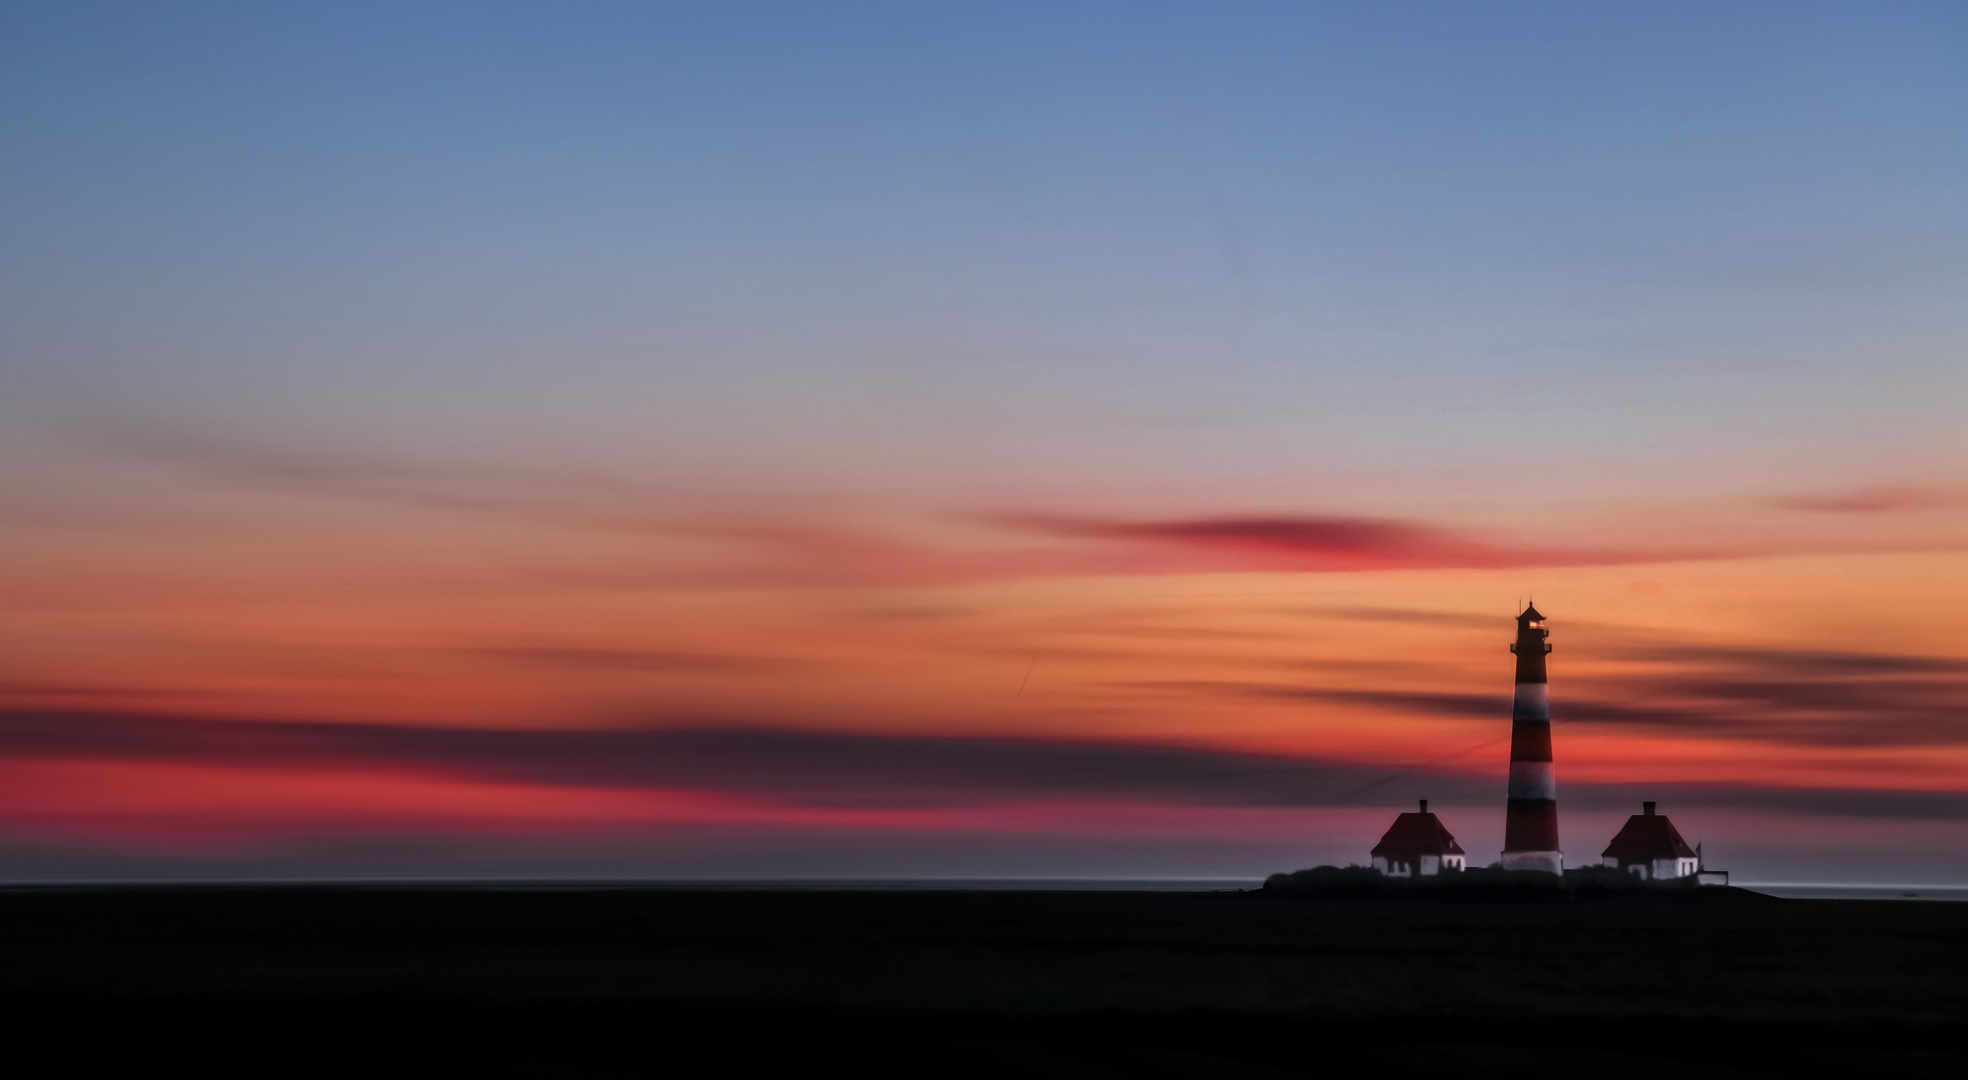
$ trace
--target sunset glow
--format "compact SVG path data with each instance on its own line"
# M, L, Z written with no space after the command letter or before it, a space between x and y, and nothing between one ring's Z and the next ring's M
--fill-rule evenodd
M1700 10L1702 40L1625 25L1615 13L1441 8L1419 24L1364 8L1253 7L1200 24L1162 9L890 10L821 18L803 5L681 17L605 7L562 20L513 4L479 17L228 7L219 24L140 6L107 20L61 5L11 15L0 62L8 89L0 444L0 877L593 875L622 877L1037 876L1240 877L1359 860L1393 814L1427 797L1481 866L1501 847L1515 615L1529 596L1549 618L1555 763L1566 857L1587 863L1646 798L1741 880L1968 881L1968 210L1959 9Z

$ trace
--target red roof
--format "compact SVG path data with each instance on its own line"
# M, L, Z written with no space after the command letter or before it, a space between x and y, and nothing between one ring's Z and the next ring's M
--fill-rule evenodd
M1696 853L1684 840L1665 815L1642 814L1631 816L1602 855L1629 863L1649 862L1659 859L1696 857Z
M1435 814L1426 812L1409 812L1400 814L1392 826L1369 854L1374 857L1405 859L1426 855L1465 854Z

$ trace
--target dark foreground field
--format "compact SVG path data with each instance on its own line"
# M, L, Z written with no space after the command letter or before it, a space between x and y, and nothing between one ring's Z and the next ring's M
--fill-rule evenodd
M12 1061L49 1060L53 1071L146 1073L170 1063L214 1075L730 1076L834 1073L925 1076L1498 1076L1968 1076L1968 905L1774 900L1741 893L1538 902L1350 901L1246 893L717 891L243 887L0 892L0 1012Z

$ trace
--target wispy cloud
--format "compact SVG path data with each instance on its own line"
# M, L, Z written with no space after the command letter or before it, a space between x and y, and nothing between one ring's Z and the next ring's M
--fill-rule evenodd
M458 653L494 662L571 669L649 671L716 674L782 670L811 665L811 661L774 657L658 650L550 646L513 645L456 649Z
M1778 500L1777 505L1792 510L1836 514L1873 514L1968 506L1968 498L1959 493L1930 487L1907 485L1877 485L1817 494L1795 496Z
M1334 606L1300 609L1298 613L1319 618L1361 622L1427 625L1494 630L1500 625L1508 627L1508 615L1460 613L1401 608L1366 606Z
M404 461L381 454L313 449L248 438L152 429L130 429L97 438L93 444L128 459L177 470L207 484L287 497L345 500L395 508L577 528L641 533L681 531L685 524L656 510L674 500L675 494L590 471L529 472L508 467L444 465Z
M555 587L618 589L756 586L915 587L1053 577L1183 574L1250 571L1311 573L1449 569L1482 570L1634 565L1817 551L1810 539L1792 536L1726 541L1600 541L1588 536L1570 544L1499 535L1438 521L1321 512L1232 514L1137 518L1114 515L1008 513L965 522L953 531L949 519L897 530L793 494L692 492L603 473L478 465L460 467L391 460L387 455L315 450L213 434L131 430L98 442L126 457L179 471L204 483L287 497L350 501L388 510L454 515L513 526L662 539L642 556L624 552L602 562L558 563L546 555L535 565L511 567L511 580ZM1952 505L1938 488L1880 487L1783 501L1793 509L1853 513ZM1352 607L1330 611L1329 617L1467 625L1456 614Z

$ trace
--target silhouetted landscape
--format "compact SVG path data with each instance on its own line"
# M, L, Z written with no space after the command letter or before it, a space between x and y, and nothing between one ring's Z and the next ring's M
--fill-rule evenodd
M0 893L0 981L13 1042L82 1070L188 1067L210 1074L385 1074L525 1076L733 1076L849 1070L863 1075L1074 1076L1952 1076L1966 1068L1968 905L1780 900L1736 889L1545 892L1511 899L1400 903L1268 890L1218 893L750 890L568 887L149 886Z
M1968 3L1281 2L683 3L43 0L0 8L0 1000L9 1076L724 1078L1968 1077L1968 902L1968 851L1968 63Z

